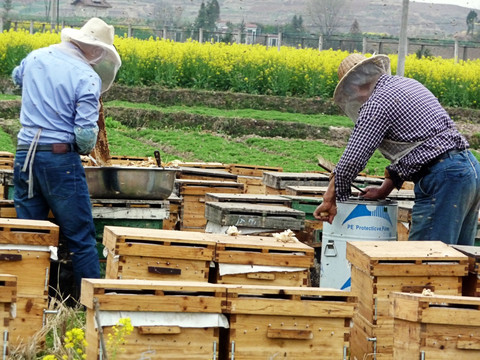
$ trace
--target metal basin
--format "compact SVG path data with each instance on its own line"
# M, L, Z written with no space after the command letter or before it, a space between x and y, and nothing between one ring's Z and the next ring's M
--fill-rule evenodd
M121 166L109 166L103 167L85 166L86 177L91 198L118 199L162 200L168 198L173 191L176 173L176 169L172 168L156 168Z

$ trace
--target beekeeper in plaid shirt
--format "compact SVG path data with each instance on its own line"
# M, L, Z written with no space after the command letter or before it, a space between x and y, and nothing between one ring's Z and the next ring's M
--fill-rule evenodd
M385 170L385 179L381 186L371 186L366 188L362 198L373 200L386 198L394 188L400 189L404 181L413 181L415 197L409 240L438 240L450 244L473 245L477 227L480 202L480 164L468 149L469 143L457 130L452 120L433 94L424 86L414 79L390 75L390 62L388 56L378 55L367 58L359 54L352 54L343 60L338 69L339 82L334 92L334 102L356 123L344 152L332 173L328 189L323 198L323 202L313 214L317 219L331 223L337 213L336 203L347 200L350 195L350 185L359 172L363 170L377 148L391 163Z

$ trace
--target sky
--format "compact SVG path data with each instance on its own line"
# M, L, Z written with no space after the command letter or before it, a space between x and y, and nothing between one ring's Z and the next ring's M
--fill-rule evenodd
M412 2L432 3L441 4L446 4L457 5L472 9L480 10L480 0L409 0Z

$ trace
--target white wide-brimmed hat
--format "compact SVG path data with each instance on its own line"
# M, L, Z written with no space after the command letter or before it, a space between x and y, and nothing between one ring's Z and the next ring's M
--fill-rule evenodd
M368 57L358 53L354 53L346 57L341 63L337 72L339 80L334 93L334 102L338 105L351 117L356 115L348 107L359 108L360 103L357 100L355 92L356 87L370 85L372 90L378 77L383 74L390 74L390 58L386 55L375 55ZM353 107L351 102L358 102Z
M113 44L114 40L114 27L105 23L104 21L98 18L92 18L80 29L66 28L61 31L61 38L62 42L70 42L75 44L83 51L90 50L93 46L102 49L100 57L91 64L94 69L102 79L102 92L108 90L113 82L117 72L121 65L121 59L116 49Z

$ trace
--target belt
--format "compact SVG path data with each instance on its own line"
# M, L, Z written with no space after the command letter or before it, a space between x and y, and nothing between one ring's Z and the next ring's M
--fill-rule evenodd
M412 180L415 184L416 183L429 173L431 168L435 165L442 160L447 158L450 156L454 155L459 154L465 151L467 149L451 149L433 159L426 164L422 165L421 169L419 171L412 175Z
M46 151L51 152L56 154L60 154L70 152L74 152L76 151L75 146L73 143L55 143L53 144L38 144L36 147L36 151ZM31 145L17 145L17 151L28 151Z

